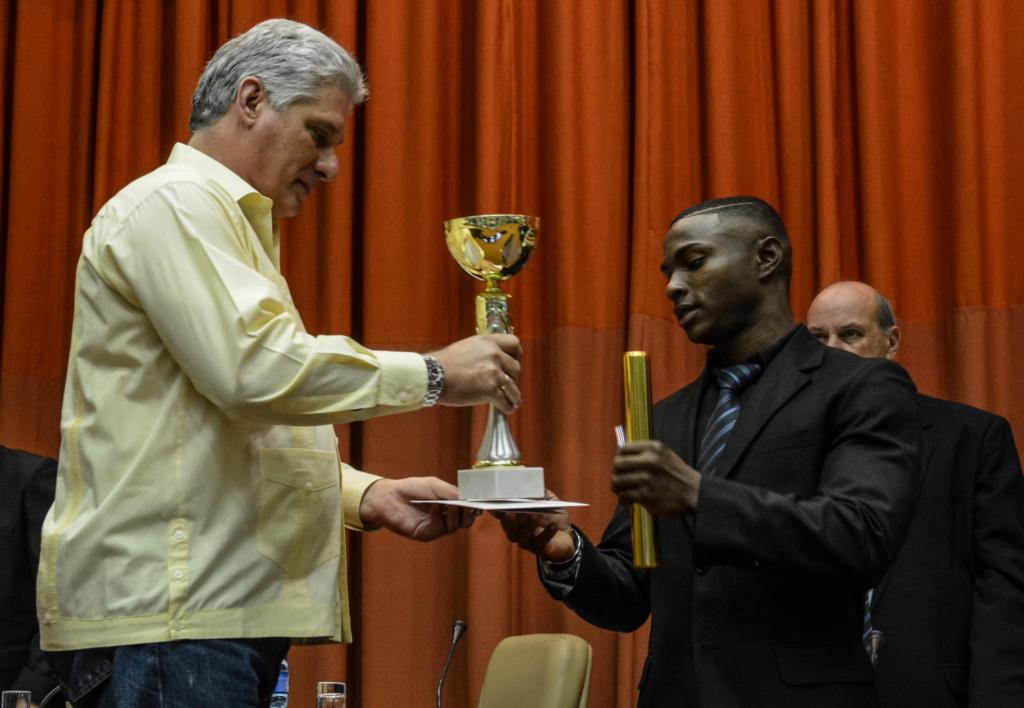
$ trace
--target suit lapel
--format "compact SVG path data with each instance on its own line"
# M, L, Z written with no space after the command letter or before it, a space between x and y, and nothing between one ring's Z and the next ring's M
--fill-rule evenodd
M930 462L935 450L935 446L928 431L934 425L929 417L925 412L919 395L918 406L922 423L922 476L921 489L926 483L925 477L928 473L930 466ZM875 610L883 595L889 580L892 568L891 562L877 585L871 599L870 606L871 611Z
M754 384L743 404L737 424L716 467L715 476L726 477L733 473L736 464L764 426L795 394L810 382L810 378L805 372L820 365L824 348L802 326L781 349L767 367L758 382Z

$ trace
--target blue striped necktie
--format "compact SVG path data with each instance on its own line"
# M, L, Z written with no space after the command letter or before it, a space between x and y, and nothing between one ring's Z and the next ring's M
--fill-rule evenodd
M872 587L865 594L864 619L864 626L862 640L872 665L877 665L879 656L879 651L884 637L883 633L879 630L874 629L872 621L871 610L871 606L874 590Z
M726 446L729 437L736 425L740 414L740 392L759 376L763 368L761 364L740 364L717 369L714 374L719 386L719 397L701 441L697 459L697 469L705 475L714 474L716 465Z
M869 655L871 654L871 645L870 638L873 630L870 607L873 591L869 590L865 593L864 612L862 642Z

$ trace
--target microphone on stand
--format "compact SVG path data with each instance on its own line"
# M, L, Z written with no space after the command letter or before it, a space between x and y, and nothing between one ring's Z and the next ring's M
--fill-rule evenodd
M437 708L442 708L442 692L444 683L457 645L460 639L467 629L467 623L461 620L455 620L453 627L453 637L449 652L436 690L436 704Z

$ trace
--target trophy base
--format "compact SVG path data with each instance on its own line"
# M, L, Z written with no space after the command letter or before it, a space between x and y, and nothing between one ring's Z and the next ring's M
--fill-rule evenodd
M464 500L482 501L500 499L544 499L545 491L543 468L537 467L523 467L496 466L458 470L459 499Z

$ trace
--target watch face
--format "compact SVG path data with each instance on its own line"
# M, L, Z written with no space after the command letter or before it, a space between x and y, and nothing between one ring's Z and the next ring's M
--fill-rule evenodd
M427 369L427 389L423 404L425 406L432 406L436 404L444 388L444 371L440 364L432 357L428 355L424 355L424 359Z
M444 376L443 369L437 361L431 357L427 359L428 386L435 386L439 387L443 385L444 381Z

